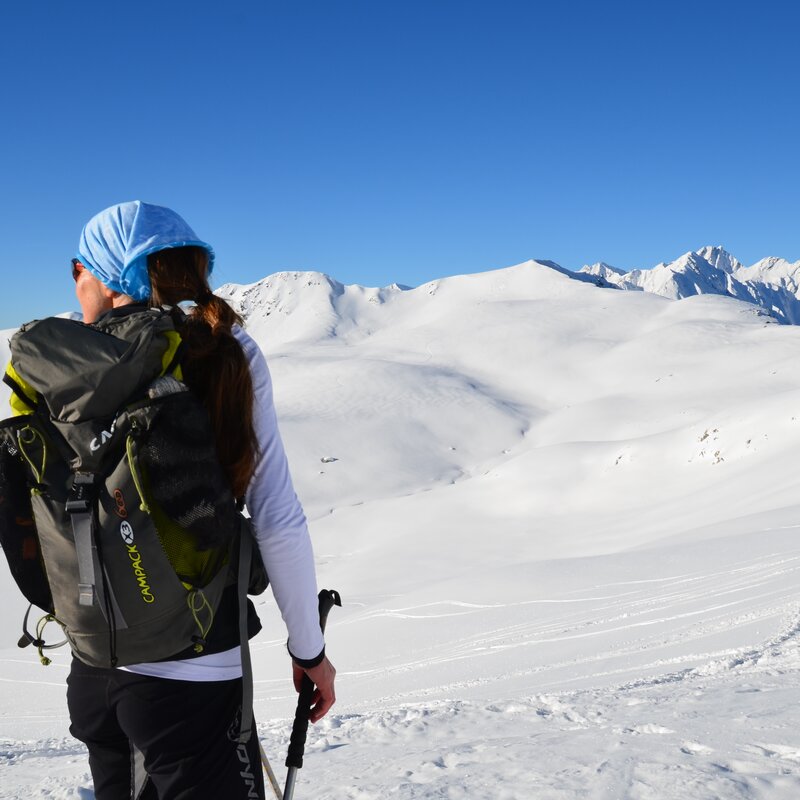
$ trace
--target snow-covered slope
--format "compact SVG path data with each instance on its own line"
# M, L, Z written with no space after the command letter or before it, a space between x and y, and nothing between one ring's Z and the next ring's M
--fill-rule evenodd
M674 301L650 292L604 289L547 264L530 261L508 269L444 279L411 290L347 288L320 274L275 275L251 287L226 287L267 355L273 375L277 408L297 487L310 519L321 585L340 589L345 603L329 620L329 651L339 670L339 701L331 717L313 728L297 794L322 798L651 798L665 799L758 798L785 800L799 796L800 607L796 588L799 573L800 329L777 324L753 304L709 293ZM48 669L13 647L21 604L13 591L3 588L0 664L0 784L6 797L92 798L85 756L68 736L63 697L67 658L62 653ZM293 706L281 625L272 601L258 599L266 630L255 640L256 708L260 736L280 773Z

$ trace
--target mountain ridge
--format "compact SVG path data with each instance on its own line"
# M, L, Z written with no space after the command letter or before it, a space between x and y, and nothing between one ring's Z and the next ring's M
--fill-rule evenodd
M699 295L715 295L732 298L753 305L763 314L782 324L800 325L800 261L792 263L778 257L767 257L747 267L721 246L705 246L695 251L690 251L671 262L663 262L650 269L635 269L627 272L601 261L573 272L551 260L531 259L512 266L435 279L413 288L395 283L382 287L368 287L357 284L344 284L324 273L316 271L280 271L251 284L228 283L216 289L219 295L233 304L252 328L266 332L281 318L281 339L284 343L347 335L360 328L369 330L375 320L375 309L401 300L402 296L433 295L443 291L492 294L496 285L510 279L525 298L531 295L533 283L555 289L552 279L557 275L598 288L642 292L677 300Z
M758 306L779 322L793 325L800 324L800 261L792 263L778 257L767 257L747 267L721 246L705 246L697 250L685 253L673 261L660 263L649 269L636 269L625 272L602 262L583 266L578 272L596 276L624 290L640 290L675 299L680 299L699 294L715 294L732 297Z

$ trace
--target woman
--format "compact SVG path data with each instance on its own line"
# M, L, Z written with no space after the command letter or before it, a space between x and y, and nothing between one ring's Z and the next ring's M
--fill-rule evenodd
M214 263L214 253L173 210L136 201L108 208L86 223L72 271L85 324L96 322L101 316L131 314L148 306L176 308L187 301L195 304L178 327L187 352L182 364L185 383L203 400L211 417L219 457L236 497L244 496L254 525L255 537L288 632L295 688L306 673L317 686L310 721L319 721L333 705L335 671L325 654L319 622L312 550L303 511L294 492L276 422L270 376L262 353L243 329L236 313L209 289L208 278ZM203 655L113 669L91 668L74 659L67 685L72 734L87 745L97 800L132 797L176 800L265 796L255 735L246 747L237 745L236 734L242 696L240 647L234 641L237 622L235 587L224 596ZM133 775L142 760L147 777L143 791L135 795ZM251 604L250 636L261 628Z

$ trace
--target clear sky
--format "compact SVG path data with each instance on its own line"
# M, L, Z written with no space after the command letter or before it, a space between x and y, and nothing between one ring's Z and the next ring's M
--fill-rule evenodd
M572 269L601 259L621 268L649 267L707 244L721 244L747 265L769 254L800 260L800 45L797 35L800 7L790 2L522 2L455 0L357 0L226 2L139 0L135 3L44 1L2 4L0 171L3 189L0 235L4 258L0 327L76 307L67 266L83 223L102 207L137 198L174 207L219 253L214 282L251 282L281 269L321 270L346 283L415 285L445 275L503 267L532 258L548 258Z

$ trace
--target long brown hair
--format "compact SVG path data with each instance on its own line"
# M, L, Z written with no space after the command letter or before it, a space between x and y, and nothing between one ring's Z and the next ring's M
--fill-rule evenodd
M148 256L148 268L152 291L149 303L152 307L164 306L177 307L180 302L193 301L195 305L184 318L177 314L179 332L186 347L182 368L185 382L203 400L210 417L215 436L215 442L220 461L229 479L233 493L237 498L243 496L254 471L258 448L253 423L253 388L250 370L243 349L232 333L232 325L243 323L238 314L222 299L212 293L208 283L208 255L204 249L192 245L158 251Z

